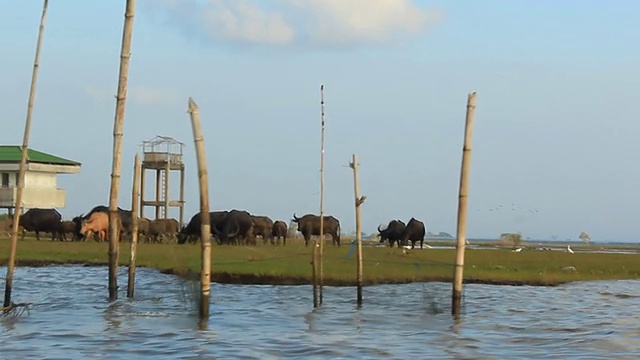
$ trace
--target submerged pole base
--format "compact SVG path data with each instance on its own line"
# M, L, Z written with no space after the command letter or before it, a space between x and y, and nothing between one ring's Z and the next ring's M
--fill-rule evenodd
M456 291L454 290L452 297L452 315L456 316L460 314L461 308L462 292L460 291Z

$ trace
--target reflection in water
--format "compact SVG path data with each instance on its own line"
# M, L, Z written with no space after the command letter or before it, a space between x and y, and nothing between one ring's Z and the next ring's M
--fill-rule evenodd
M640 281L607 281L570 284L556 287L465 285L462 316L451 316L451 283L437 283L369 286L363 289L364 305L357 306L354 287L325 287L323 306L313 309L311 286L229 285L212 283L211 314L206 325L198 322L198 283L144 268L137 269L135 298L127 299L125 288L114 303L107 300L107 267L62 266L37 268L17 267L14 282L14 301L34 303L29 316L0 318L0 352L24 358L212 358L424 358L435 357L458 358L538 358L553 354L558 357L632 357L640 351L640 325L628 315L640 311ZM119 277L126 278L126 267L122 267Z

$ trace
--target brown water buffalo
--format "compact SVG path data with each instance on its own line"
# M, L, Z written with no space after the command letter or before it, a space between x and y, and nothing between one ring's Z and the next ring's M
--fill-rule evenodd
M384 243L385 239L389 241L389 246L393 248L394 242L397 242L397 246L400 247L406 225L400 220L393 220L389 222L387 227L383 231L378 225L378 230L380 238L380 243Z
M156 219L149 222L149 230L148 234L149 238L156 242L162 242L162 237L165 235L171 239L175 236L177 236L180 229L179 226L179 222L175 219L169 218L167 219Z
M138 241L143 240L144 242L148 242L149 241L148 237L150 229L150 224L151 220L145 217L142 217L138 218Z
M131 235L132 219L132 212L129 210L125 210L119 207L117 207L118 213L120 218L120 222L123 226L120 226L121 240L125 237L129 237ZM90 212L83 216L83 220L88 219L93 213L98 212L109 213L109 206L100 205L94 207Z
M86 219L82 220L80 232L82 234L87 238L89 238L93 232L97 233L100 241L106 241L109 228L109 216L107 212L95 212ZM116 217L118 233L120 232L122 228L122 223L119 215Z
M271 235L274 240L273 241L274 244L279 243L281 237L283 240L283 246L286 245L286 241L288 232L287 224L283 221L279 220L275 222L274 223L272 227L271 234Z
M263 239L263 244L266 244L269 239L273 245L274 243L272 238L271 233L273 226L273 220L266 216L260 216L250 215L253 222L253 236L261 236Z
M298 228L297 230L303 234L305 242L305 246L308 246L308 243L312 235L320 236L320 216L311 214L307 214L302 217L298 218L294 212L292 220L298 224ZM332 238L332 244L335 245L340 246L340 224L338 219L332 216L324 216L323 227L323 234L329 234Z
M23 239L27 231L34 231L36 235L37 240L40 240L39 235L40 232L48 232L52 234L51 241L55 240L58 236L58 234L62 217L58 211L54 209L44 209L35 208L27 210L22 216L19 216L19 224L23 229L21 239Z
M59 240L64 241L68 240L67 239L67 234L71 234L75 237L76 224L74 221L70 220L65 220L60 223Z
M199 212L193 215L188 224L181 229L178 235L178 244L183 244L187 242L187 240L194 243L200 238L201 232L201 212ZM219 244L219 238L214 229L221 229L224 221L229 211L215 211L209 213L210 226L211 230L210 231L212 236L216 237Z
M420 240L420 247L422 250L423 246L424 238L426 231L424 223L412 217L406 226L403 232L402 241L402 245L407 245L409 240L411 241L411 248L414 248L416 241Z

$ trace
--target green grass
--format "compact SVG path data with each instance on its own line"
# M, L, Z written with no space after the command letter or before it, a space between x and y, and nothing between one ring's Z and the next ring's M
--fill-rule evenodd
M464 282L524 285L554 285L572 281L626 279L640 279L640 255L580 253L581 247L577 246L575 254L556 251L525 250L515 254L508 248L494 250L484 249L467 249L465 259ZM229 283L276 284L309 284L311 280L311 246L305 247L300 241L290 242L285 247L268 245L249 246L212 246L212 280ZM406 254L400 249L363 247L364 284L397 283L432 281L451 281L455 256L455 249L441 249L413 250ZM108 244L92 242L54 242L27 238L18 244L18 266L31 266L70 263L105 265L107 261ZM200 273L200 245L152 244L138 244L137 265L158 269L168 273L183 275ZM340 249L327 242L324 248L324 285L355 285L356 258L354 252L348 259L350 244L346 241ZM0 264L6 264L9 252L9 238L0 238ZM128 265L130 243L121 243L119 261L121 265ZM578 272L567 272L562 269L568 266L574 266Z

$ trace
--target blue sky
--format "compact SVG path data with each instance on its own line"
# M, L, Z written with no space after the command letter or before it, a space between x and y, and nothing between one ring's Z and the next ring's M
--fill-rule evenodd
M584 230L596 241L638 241L637 205L639 200L640 171L633 157L640 152L640 124L634 105L640 93L640 48L634 45L640 37L640 3L629 1L491 1L329 0L225 1L137 0L125 124L120 204L129 209L133 160L141 142L162 134L185 142L187 219L198 210L197 171L187 101L191 95L200 107L207 152L212 209L238 208L288 221L292 215L319 211L320 84L326 84L326 125L325 211L341 219L343 230L354 230L352 171L346 166L354 152L359 156L361 192L368 197L362 212L365 234L392 219L422 219L430 231L455 233L466 94L478 91L470 183L468 237L497 237L501 232L518 231L533 239L575 239ZM82 174L60 176L59 186L67 189L67 206L59 211L67 218L108 202L114 110L125 1L51 1L45 30L30 144L33 148L83 162ZM42 1L7 0L0 3L0 46L5 50L0 75L0 105L3 124L0 143L21 144Z

